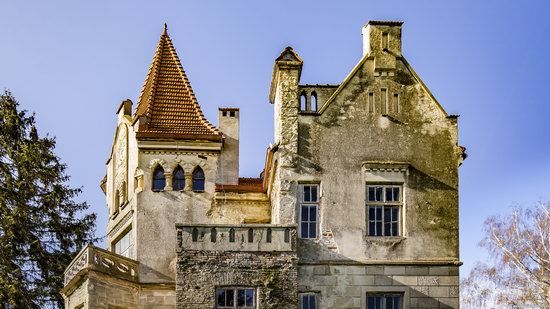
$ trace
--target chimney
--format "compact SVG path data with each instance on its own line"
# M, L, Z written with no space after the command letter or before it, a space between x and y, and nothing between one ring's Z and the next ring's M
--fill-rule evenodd
M120 104L116 112L118 118L119 123L121 119L125 116L131 116L132 110L132 102L130 99L126 99Z
M223 134L223 147L218 165L218 177L217 182L221 184L234 185L238 185L239 181L239 114L240 112L238 108L219 108L218 115L218 128Z
M367 55L375 59L375 71L378 70L382 71L395 69L395 61L396 57L401 57L401 35L403 22L395 21L370 21L362 28L363 42L363 56Z

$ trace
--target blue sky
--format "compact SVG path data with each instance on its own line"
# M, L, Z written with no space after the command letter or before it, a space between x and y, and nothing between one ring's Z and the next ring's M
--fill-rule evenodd
M469 156L460 169L460 223L462 275L485 253L477 247L484 219L490 215L509 212L512 204L528 205L550 198L550 152L548 115L550 103L545 91L550 88L550 35L550 2L540 1L284 1L10 1L3 0L0 22L0 87L10 89L25 109L36 112L39 130L57 138L57 152L68 166L72 186L83 186L84 192L79 198L88 201L99 215L98 234L104 236L107 214L104 197L99 187L114 132L116 107L125 99L137 100L164 22L168 22L169 32L206 116L215 123L217 106L241 107L241 176L257 176L262 169L266 146L273 140L273 109L267 100L274 58L288 45L292 45L305 62L301 83L340 83L361 57L361 26L371 19L404 20L403 53L449 114L459 114L460 144L467 147Z

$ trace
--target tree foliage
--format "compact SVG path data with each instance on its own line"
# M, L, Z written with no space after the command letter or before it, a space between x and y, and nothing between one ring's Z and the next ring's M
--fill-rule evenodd
M73 200L82 190L68 186L69 177L66 173L66 165L62 164L54 152L55 144L54 138L38 136L34 115L30 115L25 111L18 111L19 105L11 94L7 91L0 95L0 308L27 308L62 307L60 291L63 285L63 272L79 249L84 245L94 240L95 214L82 214L89 206L85 203L78 203Z
M488 250L492 264L479 263L462 283L462 301L466 308L550 308L550 203L541 203L531 208L515 208L511 215L490 217L485 223L485 236L479 245Z

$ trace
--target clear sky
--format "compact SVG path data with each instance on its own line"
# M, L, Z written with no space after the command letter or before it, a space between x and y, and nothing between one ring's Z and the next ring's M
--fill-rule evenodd
M370 19L404 20L403 53L449 114L459 114L460 144L467 147L469 156L460 169L460 224L462 275L485 254L477 247L483 222L488 215L509 212L512 204L530 205L539 200L550 198L550 151L548 115L550 111L550 102L546 91L550 89L550 1L409 1L285 1L19 1L3 0L0 9L0 87L10 89L25 109L36 112L39 130L57 138L57 153L68 166L72 186L83 186L84 193L79 198L89 202L98 214L98 235L105 235L107 211L99 183L105 172L105 164L111 145L116 122L115 111L122 100L129 98L136 103L165 21L184 67L207 118L217 123L217 106L241 107L241 176L257 177L263 167L266 146L273 140L273 108L268 102L269 84L274 60L286 45L292 45L305 62L301 83L340 83L361 57L361 27Z

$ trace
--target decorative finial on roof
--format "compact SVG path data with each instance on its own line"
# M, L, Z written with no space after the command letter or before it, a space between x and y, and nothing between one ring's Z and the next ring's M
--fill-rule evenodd
M164 23L164 33L167 34L167 23Z

